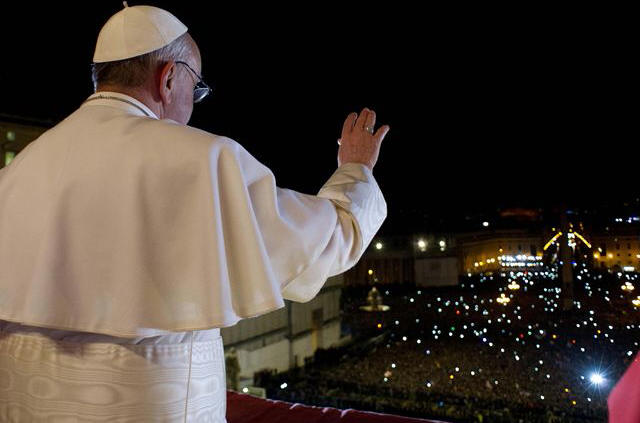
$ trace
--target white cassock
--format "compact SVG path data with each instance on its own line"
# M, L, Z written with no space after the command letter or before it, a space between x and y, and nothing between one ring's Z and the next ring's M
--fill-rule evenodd
M225 422L226 396L223 346L219 328L233 325L241 319L261 315L285 306L283 299L306 303L317 294L328 277L347 271L358 261L386 217L386 202L370 170L362 164L346 163L339 167L315 196L277 187L273 173L233 140L157 117L142 103L124 94L104 92L92 95L78 110L23 149L0 174L0 421L164 421Z

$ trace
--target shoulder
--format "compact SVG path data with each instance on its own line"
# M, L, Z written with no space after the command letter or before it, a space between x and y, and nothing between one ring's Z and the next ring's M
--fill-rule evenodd
M238 142L229 137L212 133L167 119L161 120L155 120L143 119L148 127L145 131L145 137L152 142L161 144L164 150L179 151L183 157L193 157L189 152L195 154L201 161L205 156L210 163L234 163L242 169L244 173L252 174L256 172L260 174L271 173L247 149Z
M186 143L208 147L214 146L235 148L238 143L230 138L209 132L190 126L181 124L169 119L157 120L153 119L141 119L140 129L159 140L164 140L172 142L180 140Z
M211 133L197 128L186 125L182 125L174 121L165 119L158 122L158 127L167 139L172 139L179 138L186 141L190 145L194 146L193 151L197 151L200 159L206 156L210 166L219 167L223 165L225 169L234 168L240 171L244 176L248 184L266 177L272 179L274 178L272 171L257 159L242 145L238 142L228 137ZM203 147L206 151L202 150Z
M171 153L179 152L183 157L191 152L201 158L206 157L212 158L234 157L238 160L242 160L251 155L236 141L226 136L213 133L167 119L160 120L136 118L136 129L130 132L136 133L137 138L146 140L141 143L145 149L156 147Z
M230 153L241 161L251 161L256 160L250 152L240 143L229 137L212 133L187 125L182 125L174 121L167 119L158 121L160 130L169 138L180 137L191 142L204 145L210 149L226 153Z

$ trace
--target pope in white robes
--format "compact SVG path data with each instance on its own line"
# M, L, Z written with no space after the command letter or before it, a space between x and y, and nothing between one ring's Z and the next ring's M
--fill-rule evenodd
M367 110L346 119L342 142L343 162L315 196L278 187L273 173L234 140L193 128L166 112L172 106L157 106L120 91L99 90L88 98L76 111L24 148L7 167L0 169L0 421L102 421L225 422L226 396L223 346L219 328L233 325L241 319L261 315L283 307L285 299L304 303L315 297L328 277L344 272L356 264L386 217L386 203L372 173L379 145L389 127L373 132L375 114ZM138 56L162 48L186 33L186 27L166 11L148 6L126 7L107 22L98 39L94 63L104 63ZM359 130L372 144L371 162L349 160L358 147L345 136ZM178 78L172 68L165 76Z

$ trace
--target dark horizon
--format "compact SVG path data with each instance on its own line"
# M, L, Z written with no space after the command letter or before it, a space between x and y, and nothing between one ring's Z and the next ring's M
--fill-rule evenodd
M374 174L387 200L389 216L381 232L398 231L416 223L406 216L425 215L451 219L513 207L549 208L563 203L584 208L619 207L640 197L632 151L631 68L620 33L578 30L551 19L544 27L539 21L480 19L460 12L393 10L353 11L327 6L312 17L299 9L292 14L283 6L261 6L250 19L244 10L231 10L189 1L174 3L161 1L151 3L171 11L188 26L202 53L204 78L214 89L213 95L195 107L190 125L234 139L274 172L278 186L314 194L335 169L339 133L346 114L366 106L376 110L379 124L390 124ZM72 113L92 91L89 68L97 34L107 18L123 6L118 2L75 6L44 5L35 16L23 5L6 14L2 29L5 65L0 68L2 90L0 113L57 121Z

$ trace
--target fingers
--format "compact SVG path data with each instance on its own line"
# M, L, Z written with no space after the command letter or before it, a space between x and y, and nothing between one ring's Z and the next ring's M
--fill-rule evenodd
M370 111L368 108L364 108L358 117L356 123L355 122L355 127L362 129L364 129Z
M365 121L364 129L372 134L373 134L373 128L375 127L376 115L374 111L372 110L367 109L369 113L367 115ZM369 131L368 128L372 128Z
M373 134L373 129L375 126L376 119L376 115L374 111L365 107L360 114L355 124L355 127L366 131Z
M381 127L373 134L373 128L375 127L376 119L376 112L365 107L359 115L356 113L350 113L345 120L342 131L342 138L344 138L352 132L354 128L357 128L371 133L374 139L378 142L382 141L390 129L389 125L385 125ZM338 139L338 144L340 145L342 139Z
M342 133L342 137L343 137L351 132L354 126L357 117L357 113L353 112L348 115L343 125Z

